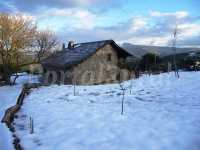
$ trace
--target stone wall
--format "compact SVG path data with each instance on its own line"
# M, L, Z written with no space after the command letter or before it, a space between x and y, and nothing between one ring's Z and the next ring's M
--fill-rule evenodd
M97 52L87 59L78 65L73 68L73 81L75 81L77 85L78 84L88 85L95 84L112 83L117 81L119 77L119 70L123 73L123 79L119 79L122 80L126 80L130 77L129 76L128 70L124 69L123 70L119 69L118 64L118 62L119 62L117 53L114 49L112 45L107 45L105 46L97 51Z
M127 69L123 69L119 67L119 63L123 58L120 57L120 60L117 52L111 44L107 44L96 52L96 53L87 58L77 65L73 66L73 68L66 70L54 70L56 69L49 70L44 72L44 82L46 82L52 84L56 84L54 83L61 84L68 84L87 85L100 84L113 83L121 81L127 80L133 77Z

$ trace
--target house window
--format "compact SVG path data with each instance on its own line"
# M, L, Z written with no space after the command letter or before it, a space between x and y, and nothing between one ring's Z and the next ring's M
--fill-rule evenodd
M45 74L47 72L48 71L44 68L43 70Z
M109 54L107 56L107 61L111 61L112 60L112 56L113 55Z
M119 81L121 80L121 77L119 72L116 76L116 80Z
M88 72L87 76L88 74L88 81L90 81L91 77L91 72Z

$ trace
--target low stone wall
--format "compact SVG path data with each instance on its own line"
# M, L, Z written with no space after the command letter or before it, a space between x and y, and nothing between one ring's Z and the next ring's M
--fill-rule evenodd
M12 125L12 121L13 123L15 113L17 113L19 111L20 107L21 106L17 104L7 109L4 116L2 120L3 124L4 122L10 130L10 131L14 131L14 127Z
M23 149L21 145L20 144L20 139L14 134L15 130L14 126L13 125L14 118L16 114L20 109L23 104L23 102L25 98L30 92L31 89L37 88L41 86L48 86L40 83L33 83L31 84L24 84L21 92L19 96L15 105L11 107L6 110L3 118L1 122L6 124L6 125L13 134L13 143L16 150L21 150Z

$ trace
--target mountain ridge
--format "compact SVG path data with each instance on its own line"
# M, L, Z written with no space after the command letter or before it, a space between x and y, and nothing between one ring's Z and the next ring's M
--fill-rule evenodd
M162 57L163 57L173 54L174 52L172 47L162 46L153 46L141 45L137 45L129 43L123 43L121 46L128 51L128 52L137 57L141 57L147 53L156 53L160 55ZM190 47L186 48L182 48L178 47L177 46L176 51L177 54L186 53L197 51L200 52L200 48Z

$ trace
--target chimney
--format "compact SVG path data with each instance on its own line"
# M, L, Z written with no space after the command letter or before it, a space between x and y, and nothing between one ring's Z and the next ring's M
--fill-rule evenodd
M75 45L74 41L69 41L68 45L68 49L73 49Z

